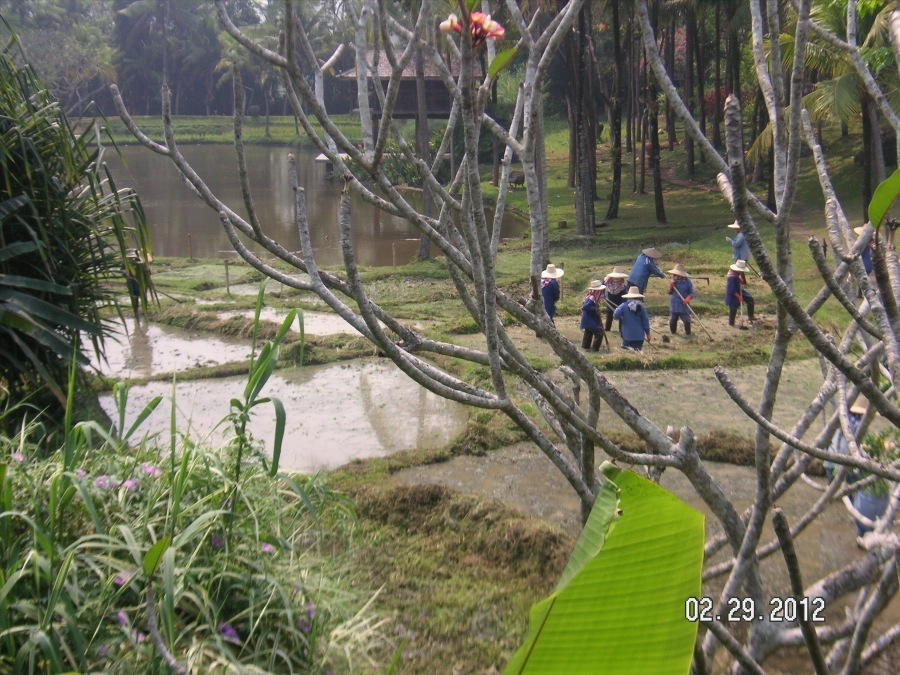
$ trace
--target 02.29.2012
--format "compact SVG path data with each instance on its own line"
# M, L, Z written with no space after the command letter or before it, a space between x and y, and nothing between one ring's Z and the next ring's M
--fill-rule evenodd
M687 597L684 606L686 620L690 622L710 622L715 621L738 622L765 621L775 623L804 621L824 623L825 599L820 597L782 597L775 596L770 599L767 607L757 608L757 602L752 598L742 598L734 597L727 600L725 607L716 612L714 610L714 600L709 596Z

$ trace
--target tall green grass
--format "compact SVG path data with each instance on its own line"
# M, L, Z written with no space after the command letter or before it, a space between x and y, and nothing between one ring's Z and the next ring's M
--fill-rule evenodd
M0 435L0 643L0 672L204 672L233 669L243 672L313 672L358 670L381 637L381 626L345 558L330 551L344 549L356 521L353 505L318 477L288 475L277 471L277 452L271 463L246 449L251 440L245 423L235 425L236 439L218 448L200 447L176 429L172 397L172 429L162 445L144 438L132 446L142 422L162 401L153 399L130 425L125 423L128 389L120 383L114 390L118 424L109 430L94 422L74 423L67 413L60 448L41 447L36 423L23 422L15 435ZM258 397L276 357L278 339L262 347L248 378L251 395L239 404L241 417L255 405L270 400Z

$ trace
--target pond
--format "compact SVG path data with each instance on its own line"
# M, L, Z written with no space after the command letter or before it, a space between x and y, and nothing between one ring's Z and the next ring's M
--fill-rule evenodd
M111 151L105 155L118 186L132 186L138 190L149 223L155 257L222 258L235 255L216 214L187 186L168 159L141 147L125 146L120 148L125 165ZM305 191L312 241L318 265L342 265L337 218L342 181L327 178L324 163L314 161L318 151L305 148L247 146L246 161L258 216L264 232L291 251L300 251L299 235L293 217L293 196L288 177L288 154L295 153L299 180ZM385 266L405 264L415 259L419 243L418 230L406 220L386 214L354 195L352 204L354 245L358 264L369 266ZM233 145L204 145L181 146L183 154L218 197L244 216ZM503 217L502 237L520 237L528 224L508 213Z

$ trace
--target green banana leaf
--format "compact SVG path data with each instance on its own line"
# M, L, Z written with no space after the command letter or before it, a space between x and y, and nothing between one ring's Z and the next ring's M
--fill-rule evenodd
M532 607L527 638L508 664L505 673L614 673L645 674L689 673L697 627L684 618L685 600L700 595L704 536L704 516L652 482L606 462L601 468L605 479L590 516L554 594Z

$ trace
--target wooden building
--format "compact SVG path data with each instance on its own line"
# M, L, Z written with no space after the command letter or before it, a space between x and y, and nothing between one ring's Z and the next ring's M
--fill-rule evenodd
M353 112L358 108L357 87L357 74L355 66L338 73L335 77L330 97L326 97L326 104L330 113L343 114ZM434 119L448 119L452 104L452 98L437 71L430 62L426 61L424 69L424 77L427 117ZM417 100L415 59L411 59L401 76L400 87L393 115L394 119L412 119L416 118ZM391 65L382 53L379 60L377 76L382 86L382 91L386 91L391 73ZM381 119L381 107L372 85L372 73L369 72L369 101L374 119ZM451 63L451 73L456 80L459 70L459 61ZM366 55L370 65L374 59L374 53L370 51ZM476 78L480 79L482 71L476 64Z

